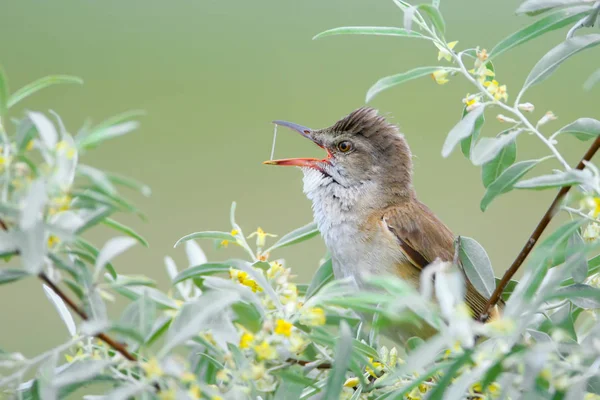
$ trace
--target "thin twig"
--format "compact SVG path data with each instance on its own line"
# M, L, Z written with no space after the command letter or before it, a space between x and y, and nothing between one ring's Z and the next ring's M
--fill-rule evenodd
M480 317L481 322L487 320L490 311L496 304L499 300L506 286L525 260L539 239L545 229L558 210L561 202L572 186L563 186L544 215L509 269L507 270L488 301L485 307L485 311ZM590 161L600 147L600 137L597 137L578 164L575 169L581 170L585 167L585 163Z
M319 363L315 363L315 361L313 361L301 360L292 358L288 358L285 362L292 364L296 364L302 366L316 365L317 370L318 369L330 369L332 368L332 364L328 362Z
M89 320L87 313L72 300L68 295L52 282L44 272L41 272L38 276L44 283L68 305L71 310L84 320ZM122 355L122 356L131 361L137 361L137 358L126 349L125 346L104 333L97 333L95 336L104 342ZM0 227L5 230L8 230L5 222L0 219Z

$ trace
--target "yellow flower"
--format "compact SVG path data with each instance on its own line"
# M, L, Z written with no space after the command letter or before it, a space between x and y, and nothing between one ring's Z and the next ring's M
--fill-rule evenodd
M255 236L256 236L256 246L261 248L264 247L266 241L266 237L277 237L277 235L266 233L262 228L258 227L256 231L250 234L247 238L251 238Z
M50 215L53 215L61 211L65 211L68 210L72 199L71 196L67 195L62 195L64 196L59 196L52 199L50 205L49 211L48 211Z
M431 74L431 75L435 82L441 85L445 84L445 83L449 82L448 77L449 73L447 70L441 69L437 70Z
M192 384L188 392L188 396L193 399L201 399L202 394L199 386L195 384Z
M349 387L351 388L357 386L359 382L359 379L356 377L351 377L353 378L348 378L345 382L343 386L345 387Z
M290 344L288 347L288 350L293 353L297 354L302 352L307 346L309 344L307 340L304 339L302 335L301 335L296 332L292 332L291 336L289 340Z
M508 95L506 91L506 85L499 85L498 81L494 80L490 81L487 81L483 83L484 87L486 87L488 92L494 96L494 99L498 101L502 99L506 101L508 97Z
M480 100L479 95L470 95L468 92L467 95L462 100L466 107L467 112L469 112L480 105Z
M282 304L285 304L284 305L297 300L298 294L297 286L293 283L288 283L283 291L281 298Z
M277 357L277 353L275 349L268 342L264 341L259 345L254 346L254 350L258 358L264 360L271 360L276 358Z
M436 43L435 44L439 51L438 54L438 61L442 59L443 58L447 60L447 61L451 61L452 59L451 52L454 48L458 42L459 41L454 41L449 43L448 43L447 47L449 48L447 49L445 48Z
M60 240L57 236L53 235L50 235L47 242L48 248L52 248L57 244L61 241Z
M281 272L285 269L284 268L282 264L276 261L270 263L270 267L267 271L267 276L270 280L271 279L275 278Z
M167 390L161 390L158 396L160 400L176 400L177 398L177 394L175 388L171 388Z
M196 382L196 375L189 371L184 373L183 374L181 377L181 381L184 383L191 383Z
M282 335L288 337L291 335L293 324L289 322L282 319L277 319L276 324L274 331L277 334Z
M218 371L215 377L216 377L217 380L227 383L230 379L230 374L229 370L225 369L221 369L223 370Z
M25 148L27 151L31 151L33 149L34 145L34 141L32 140L30 140L27 144Z
M57 143L56 147L56 151L59 152L63 152L66 156L68 159L72 159L76 154L76 151L74 147L70 146L70 144L64 140Z
M72 363L75 360L80 359L85 357L85 355L82 348L79 348L75 354L76 355L72 356L67 354L66 353L65 358L68 363Z
M252 289L253 292L262 292L263 289L257 284L257 282L250 278L248 273L244 271L237 270L230 267L229 273L231 278L238 281L239 283Z
M233 236L235 236L239 234L239 231L236 229L232 229L230 233Z
M323 326L326 322L326 318L325 313L323 309L318 307L313 307L315 308L310 308L306 310L302 310L300 318L300 322L305 325L310 326Z
M241 335L240 340L239 349L248 349L254 340L254 335L248 332L245 332Z
M265 376L266 372L266 370L264 364L260 363L259 364L255 364L251 365L251 377L253 380L257 380L261 379Z
M373 358L369 358L370 367L368 365L365 369L372 377L377 378L379 373L381 372L383 368L383 364L379 362L373 361Z
M159 362L155 357L151 357L147 362L142 363L141 367L144 371L148 379L154 379L160 377L164 374Z
M589 243L594 242L600 237L600 226L597 222L593 222L589 224L588 224L584 230L582 236L585 241Z

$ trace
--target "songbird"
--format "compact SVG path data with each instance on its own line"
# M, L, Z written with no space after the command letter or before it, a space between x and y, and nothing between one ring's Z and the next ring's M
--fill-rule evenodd
M324 159L308 158L294 158L264 161L264 164L301 167L303 173L304 192L312 202L314 218L330 252L335 279L353 277L360 280L363 273L379 275L395 275L418 288L421 273L433 260L452 261L454 257L454 234L428 207L418 200L412 181L413 175L412 155L406 140L397 127L387 121L372 108L362 106L330 127L316 130L285 121L274 121L275 124L293 129L325 150L328 154ZM486 300L465 277L467 284L465 300L472 310L475 319L484 313Z

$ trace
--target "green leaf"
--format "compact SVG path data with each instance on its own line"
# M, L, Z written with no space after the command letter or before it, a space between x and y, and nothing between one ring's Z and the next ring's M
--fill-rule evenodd
M95 147L101 143L107 140L125 135L135 130L139 127L139 122L135 121L128 121L113 125L99 128L93 131L83 138L77 138L77 144L79 149L87 150Z
M315 274L307 291L306 298L307 300L316 294L321 288L334 279L332 263L331 257L319 267Z
M484 248L476 241L472 238L461 236L460 241L459 257L463 268L469 280L480 294L488 298L491 296L496 287L493 269L489 258Z
M591 11L589 6L582 6L580 7L575 7L563 10L559 10L542 18L530 25L516 32L504 39L499 43L490 51L488 59L492 59L513 48L529 41L545 33L561 28L578 20Z
M250 331L256 333L262 328L263 324L263 317L254 304L243 302L239 302L232 305L231 307L236 317L233 321L240 324Z
M484 106L482 105L472 110L453 127L447 136L442 149L442 157L448 157L456 145L464 139L472 135L477 120L484 113Z
M180 244L189 240L202 238L205 239L213 239L222 241L224 240L236 243L236 238L228 232L210 231L204 231L202 232L198 232L187 235L181 238L175 243L174 247L176 247Z
M0 65L0 118L3 119L6 115L7 111L9 107L8 105L9 99L9 91L7 78L4 69Z
M488 186L480 205L481 210L485 211L491 202L498 196L504 193L511 191L516 182L517 182L528 172L535 166L550 157L542 158L542 159L522 161L512 165L502 172L500 176Z
M406 344L408 354L409 353L415 350L419 347L425 343L426 343L422 338L414 336L409 338Z
M335 350L335 356L333 365L328 377L328 381L323 399L338 399L342 391L345 380L346 372L349 369L352 352L352 346L353 340L351 331L348 325L343 320L340 324L340 335Z
M207 275L211 275L219 273L227 273L231 267L231 265L223 263L206 263L199 265L190 267L180 272L173 280L172 284L176 284L188 279L201 277Z
M151 194L151 190L150 187L134 179L117 174L105 172L105 174L111 183L119 185L124 186L137 191L148 198Z
M600 136L600 121L592 118L581 118L565 126L558 131L558 133L568 133L574 135L578 139L584 141Z
M19 269L3 268L0 271L0 285L16 281L24 278L30 275L27 271Z
M108 226L134 239L139 243L145 247L149 247L148 243L143 237L136 233L133 229L114 220L110 218L105 218L102 222L103 224Z
M165 356L173 349L199 333L210 319L225 312L228 307L239 300L239 296L236 292L214 291L203 293L196 301L184 304L171 324L164 344L159 353L159 359Z
M10 108L24 99L41 90L50 86L61 84L83 84L83 80L78 77L66 75L52 75L41 78L30 83L21 88L11 95L8 100L8 108Z
M276 249L288 246L302 242L311 238L319 234L319 231L316 222L312 222L285 235L278 240L275 244L264 252L268 253Z
M541 190L560 187L569 186L585 183L590 181L593 177L589 171L583 171L574 169L568 171L555 173L548 175L544 175L521 181L515 184L513 188L524 189L528 189Z
M474 125L473 132L471 135L461 140L461 149L463 153L466 157L470 159L471 150L472 148L472 144L476 142L480 135L481 130L485 122L485 116L483 112L476 120ZM466 107L464 107L462 117L463 118L468 114Z
M408 32L406 29L394 27L385 27L363 26L352 26L350 27L341 27L330 29L320 33L313 37L313 40L319 39L323 37L338 35L375 35L384 36L407 37L429 39L429 38L417 32L412 31Z
M523 86L522 93L531 86L541 82L547 78L565 61L570 57L585 49L593 47L600 44L600 34L587 34L589 35L576 36L566 40L562 43L555 47L543 56L533 68L527 78Z
M583 85L583 89L586 91L590 91L599 81L600 83L600 68L594 71L586 80Z
M463 365L472 363L471 357L473 350L471 349L467 349L463 355L456 359L453 363L443 374L441 379L437 383L433 389L429 392L428 400L443 400L445 395L444 393L453 381L453 379L457 374Z
M560 288L552 292L546 299L547 301L557 299L568 299L577 306L586 309L595 309L600 308L600 289L584 284L574 284L572 285Z
M471 160L474 165L479 166L492 161L500 155L504 149L514 144L517 137L523 130L518 129L499 136L495 138L482 138L476 143L471 153Z
M110 360L82 360L69 365L66 369L60 372L54 379L52 383L58 388L86 381L90 381L99 374L113 362Z
M442 15L437 7L424 3L423 3L416 6L418 10L425 12L427 14L437 31L443 35L445 34L446 25Z
M566 7L579 5L586 4L586 1L580 0L525 0L519 7L516 11L517 14L521 14L536 15L557 7Z
M486 188L501 175L503 171L514 163L516 159L517 147L516 141L513 141L503 148L497 156L492 160L482 165L482 180L483 184Z
M429 75L436 71L445 68L434 66L436 67L431 66L427 67L421 67L402 73L385 77L377 81L368 91L366 97L366 102L370 102L377 94L389 88L414 79Z

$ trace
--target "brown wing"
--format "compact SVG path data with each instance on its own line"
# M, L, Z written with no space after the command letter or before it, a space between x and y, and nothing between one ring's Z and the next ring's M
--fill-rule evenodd
M454 253L454 236L447 226L442 222L423 204L417 201L413 201L401 207L394 207L387 209L383 216L384 221L391 232L397 237L403 252L415 267L421 270L438 257L443 261L452 261ZM477 319L484 311L487 299L477 291L467 278L467 286L466 301L474 313ZM423 232L427 232L426 236Z

